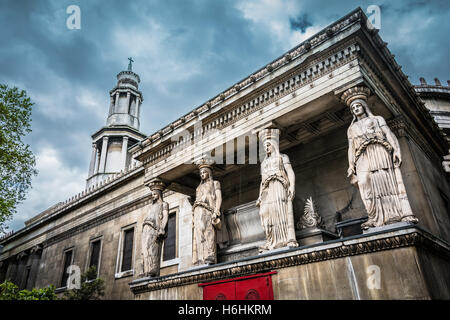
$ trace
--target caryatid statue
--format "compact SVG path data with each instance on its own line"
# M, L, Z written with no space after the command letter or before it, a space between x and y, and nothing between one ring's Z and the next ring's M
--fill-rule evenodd
M221 186L219 181L213 180L212 171L213 161L208 158L203 158L196 163L200 171L201 182L196 190L196 197L193 206L193 216L192 220L193 234L192 261L193 265L214 264L217 262L216 234L216 229L220 229L221 222L220 217L220 209L222 202Z
M259 195L256 204L259 208L259 212L262 225L266 238L266 242L264 246L260 247L260 252L285 247L298 247L295 234L294 217L292 201L295 195L295 176L288 156L279 152L279 129L264 129L259 134L260 139L262 139L266 155L261 165L261 174L262 178Z
M367 99L371 91L365 87L353 87L344 92L341 98L350 108L353 115L353 120L347 131L348 141L348 160L349 164L348 175L351 179L351 183L359 187L361 197L368 215L368 221L361 225L363 229L385 225L403 221L414 223L419 222L413 214L406 193L400 169L402 161L399 144L396 137L387 125L383 117L373 115L367 103Z
M160 272L161 249L163 241L166 235L165 229L167 224L169 207L168 203L163 201L162 193L165 187L164 183L159 180L154 180L149 185L151 192L151 204L142 226L142 247L143 269L144 276L159 276Z

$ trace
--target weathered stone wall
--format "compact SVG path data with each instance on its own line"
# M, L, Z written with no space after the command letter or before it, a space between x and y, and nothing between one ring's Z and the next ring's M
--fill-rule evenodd
M328 230L335 231L334 225L337 221L337 211L343 211L341 218L343 220L358 218L366 215L358 190L352 185L347 177L348 160L347 157L347 141L346 128L343 127L327 135L288 151L296 176L296 196L294 201L295 221L297 221L303 213L306 200L311 196L317 207L319 213L322 217ZM343 210L348 206L348 210Z
M408 197L413 211L419 220L419 224L444 240L450 240L450 216L441 194L450 195L450 188L444 174L442 167L429 159L411 138L404 137L400 137L399 141L402 152L403 163L401 168Z
M176 287L160 290L153 291L146 293L136 295L135 298L137 300L203 300L203 289L196 284L192 284L190 285Z
M348 300L387 299L431 299L430 295L419 266L415 262L417 255L415 248L409 247L348 257L281 269L273 276L274 298L278 300L295 299L344 299ZM372 265L380 266L380 289L371 289L367 286L367 282L372 274L368 268Z
M52 284L56 287L60 287L63 272L64 254L65 249L73 248L73 264L79 266L83 273L88 267L90 240L100 237L102 241L99 272L99 277L105 281L105 298L112 299L129 299L134 298L127 284L142 273L141 244L141 226L146 214L149 199L148 195L149 189L143 185L141 179L137 179L141 184L130 192L128 188L115 190L105 196L110 202L106 204L103 198L97 208L91 208L91 203L86 207L78 209L79 218L72 221L65 217L56 223L62 225L61 229L68 231L66 238L54 241L43 249L36 286L43 287ZM178 239L180 239L178 246L178 258L170 264L163 265L163 273L173 273L178 271L178 265L185 268L190 265L190 248L186 236L190 237L186 226L190 226L190 205L185 196L172 192L166 199L170 205L170 211L177 211ZM119 246L122 228L132 225L135 227L133 257L133 273L129 275L118 275L118 266ZM96 212L106 213L104 211L113 210L112 214L118 214L113 218L98 224L85 227L81 232L70 232L69 230L82 222L83 211L92 209ZM127 205L122 209L127 213L121 214L122 205ZM130 182L130 188L135 182ZM53 235L61 233L55 231ZM51 238L48 233L47 239ZM73 216L74 212L68 215Z
M202 299L203 295L200 284L221 280L237 278L249 274L258 274L270 271L277 272L272 275L273 295L275 300L334 299L368 300L373 299L450 299L450 277L447 271L450 266L448 251L448 245L436 239L431 235L412 226L383 233L362 235L352 240L338 240L325 244L319 244L310 248L298 248L268 255L260 255L234 262L207 267L157 279L142 279L131 284L132 289L136 294L136 299Z

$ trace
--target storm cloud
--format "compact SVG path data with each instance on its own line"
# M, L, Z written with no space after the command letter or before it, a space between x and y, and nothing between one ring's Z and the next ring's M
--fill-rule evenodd
M291 18L289 19L290 25L292 30L295 31L299 30L301 33L305 33L306 29L311 26L314 25L310 22L309 17L307 14L303 14L295 18Z

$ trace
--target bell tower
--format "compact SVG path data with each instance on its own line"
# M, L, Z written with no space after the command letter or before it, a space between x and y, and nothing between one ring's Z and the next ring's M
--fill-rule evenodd
M128 58L129 62L128 67L126 71L122 71L117 74L117 84L110 92L110 103L106 126L102 128L92 135L92 150L91 159L87 181L87 188L103 180L109 176L126 170L131 163L131 157L128 152L128 148L147 137L139 131L140 123L140 110L143 99L143 94L137 89L140 82L140 76L132 71L132 58Z

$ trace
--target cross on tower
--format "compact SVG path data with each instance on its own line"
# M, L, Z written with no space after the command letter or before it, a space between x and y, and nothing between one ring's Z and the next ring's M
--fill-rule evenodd
M132 71L132 62L133 62L135 61L131 58L133 57L130 57L128 58L129 62L128 67L128 71Z

